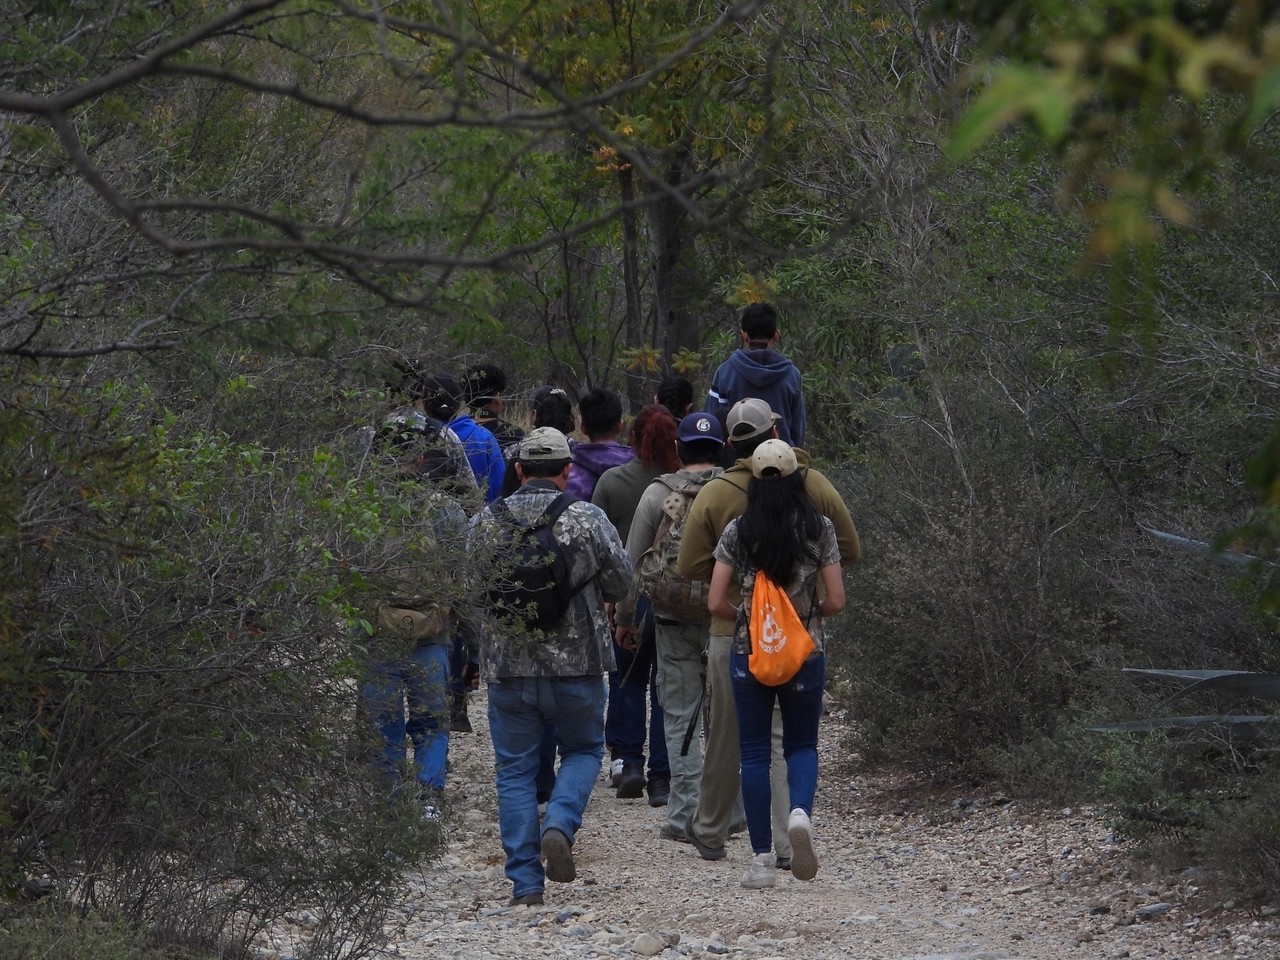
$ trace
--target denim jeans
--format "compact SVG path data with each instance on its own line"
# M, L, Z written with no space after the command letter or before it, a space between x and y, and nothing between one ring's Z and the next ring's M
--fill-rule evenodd
M441 791L444 787L447 747L449 649L446 645L424 644L418 646L403 659L374 663L361 691L371 720L382 736L383 750L376 760L379 768L389 780L398 785L406 762L406 740L413 746L415 780L420 785Z
M817 782L817 745L825 675L825 656L807 660L796 675L787 683L774 687L762 684L750 674L747 654L731 653L730 671L738 717L742 793L753 853L768 852L772 846L770 767L772 720L775 700L781 711L783 752L785 758L789 809L799 807L811 815Z
M517 897L544 890L545 876L540 857L542 831L555 828L573 841L602 762L605 685L601 677L556 678L552 677L505 678L488 684L488 710L491 738L495 754L500 834L506 858L505 872ZM561 762L541 825L536 794L540 755L546 727L556 724L556 744Z
M657 662L654 618L647 598L640 596L637 601L636 615L638 646L635 652L625 650L615 644L614 651L618 669L609 672L609 701L606 719L606 741L626 765L643 766L645 760L646 714L648 718L649 761L648 776L650 780L669 780L670 772L663 714L658 697Z
M739 829L745 817L741 788L739 727L730 668L732 637L723 635L711 635L708 644L707 680L708 712L697 806L689 828L705 845L722 848L732 831ZM772 784L774 852L779 857L790 858L791 850L787 829L789 812L782 744L782 722L779 710L773 712L773 751L770 771Z

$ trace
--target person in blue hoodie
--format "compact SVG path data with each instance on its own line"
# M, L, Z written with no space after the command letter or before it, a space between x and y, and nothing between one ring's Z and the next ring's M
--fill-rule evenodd
M800 372L793 362L775 349L779 339L777 311L769 303L755 303L745 308L741 314L740 327L743 344L714 372L705 409L723 423L734 403L746 398L755 398L767 402L771 410L782 418L776 424L779 438L793 446L804 446L806 431L805 406Z
M573 465L565 492L572 498L590 502L599 477L608 469L624 464L635 456L632 448L617 442L622 429L622 404L619 395L607 389L596 388L583 395L578 404L582 431L588 439L575 445L572 452Z

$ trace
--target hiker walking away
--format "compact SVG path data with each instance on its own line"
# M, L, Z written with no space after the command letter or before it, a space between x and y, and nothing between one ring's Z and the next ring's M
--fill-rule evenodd
M577 876L572 847L603 757L604 673L614 666L612 639L603 606L626 595L632 569L621 540L603 512L590 503L569 500L563 492L572 470L568 442L560 431L546 427L533 429L520 443L516 467L522 485L515 493L484 508L472 529L471 542L488 566L486 625L481 641L481 671L488 690L490 732L495 756L500 835L506 857L505 872L513 886L512 905L543 903L544 881L569 882ZM543 817L539 816L536 783L543 737L553 723L560 765ZM528 549L541 546L546 554L528 557Z
M646 597L641 597L631 613L631 630L615 633L617 668L609 674L609 699L606 717L606 742L611 754L610 780L619 799L635 799L647 792L649 805L657 808L668 803L670 774L663 717L658 698L653 617ZM664 406L653 404L643 407L632 422L629 433L634 459L604 472L597 483L591 499L612 521L625 543L637 505L650 482L658 476L676 469L676 423ZM645 770L646 726L648 731L649 759L647 778Z
M753 451L745 512L727 525L716 548L707 607L716 617L737 622L730 658L730 674L738 719L742 792L753 856L741 882L747 888L773 887L776 879L772 848L770 761L774 704L780 708L790 811L788 821L792 873L798 880L812 880L818 871L811 821L818 771L817 741L825 675L823 618L841 612L846 601L833 522L821 514L810 498L793 449L783 441L770 438ZM814 648L792 676L776 686L758 679L748 664L753 648L775 642L777 624L769 611L752 609L757 579L766 576L785 591ZM728 597L731 578L740 586L741 607L730 604ZM785 642L796 643L800 635L793 630ZM763 620L764 631L747 626Z
M617 441L622 429L622 403L617 393L598 387L583 395L578 404L582 431L588 439L573 448L573 469L567 490L570 496L590 502L598 479L607 470L631 460L635 454L631 448Z
M486 504L501 495L506 466L499 438L478 418L488 414L490 423L496 422L491 412L494 407L501 408L501 393L506 384L506 377L499 368L486 364L469 368L464 374L460 387L460 397L466 409L457 408L448 424L462 442ZM466 698L478 680L478 664L468 656L462 634L454 636L450 654L451 730L460 733L471 733L473 728L467 713ZM506 425L522 436L524 432Z
M696 806L702 761L701 732L705 656L711 617L707 609L707 583L693 583L679 573L676 563L685 524L694 499L707 481L723 472L719 465L724 443L722 425L707 412L691 412L678 425L676 449L681 469L663 474L650 483L637 505L627 539L627 549L634 568L633 588L627 599L618 604L614 615L620 647L626 644L626 635L634 631L636 595L646 595L654 612L657 693L662 712L670 774L668 801L661 836L687 843L687 830Z
M780 337L777 312L771 304L757 303L744 308L740 318L741 345L714 373L708 394L707 410L726 424L729 409L739 400L750 397L764 400L778 417L778 436L793 446L803 446L806 438L806 417L801 375L795 364L776 349Z
M697 808L687 834L703 859L718 860L726 856L725 841L739 821L741 809L739 735L730 674L730 648L736 625L735 619L715 616L710 625L707 664L709 714ZM746 509L748 484L752 478L750 457L764 441L777 437L776 416L765 401L749 397L731 407L726 424L726 442L737 459L726 471L706 484L691 507L678 558L679 571L693 581L709 582L714 565L714 551L728 523ZM809 457L803 450L794 450L807 494L820 513L833 521L842 565L855 564L861 555L858 534L847 507L828 479L819 471L808 466ZM789 868L791 853L787 834L789 815L780 749L772 765L773 835L778 867ZM728 589L728 602L740 607L740 591L732 582ZM780 747L781 732L780 719L775 715L776 744Z
M476 478L467 458L465 448L448 423L459 403L460 388L453 377L441 371L427 376L420 372L420 363L416 361L401 366L401 379L390 391L400 397L401 402L385 416L380 427L362 427L357 444L362 461L380 454L379 435L395 423L405 430L420 434L433 440L421 449L417 468L420 473L434 469L453 493L465 498L471 498L479 490Z
M500 496L505 468L501 447L494 434L473 418L470 407L463 409L461 401L465 395L465 387L459 387L459 400L449 421L449 425L463 443L470 464L487 503Z
M693 410L694 390L691 381L681 375L667 374L660 382L654 397L654 402L665 406L671 413L674 420L678 422Z
M530 398L530 413L534 427L553 427L561 431L567 438L572 452L578 442L571 436L575 429L573 406L568 394L563 388L548 384L536 388ZM507 497L521 485L514 469L520 442L514 441L503 446L505 468L502 495Z
M520 427L502 418L501 413L505 406L504 394L507 388L507 378L502 368L490 363L481 363L469 367L464 373L462 385L465 401L475 422L491 432L502 450L523 438L524 432Z
M374 632L367 640L372 656L361 692L365 712L380 742L374 763L394 795L404 791L408 746L414 754L410 777L415 803L425 820L439 821L448 750L448 692L450 644L455 630L470 632L475 628L455 584L462 580L469 517L456 498L449 495L467 464L448 455L444 424L425 415L409 416L398 410L384 420L373 436L370 462L386 497L380 546L383 555L370 566L369 577L386 585L385 593L374 602L366 620Z

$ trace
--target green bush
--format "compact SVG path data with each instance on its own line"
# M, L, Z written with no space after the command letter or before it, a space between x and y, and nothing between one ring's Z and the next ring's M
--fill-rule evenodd
M56 899L83 910L96 908L169 943L214 946L231 957L275 917L304 908L319 918L311 946L316 956L361 956L381 940L384 908L401 888L404 871L439 849L439 834L400 807L368 770L369 734L355 704L364 663L377 652L359 628L359 599L376 586L384 516L398 507L371 477L353 476L348 459L326 450L273 450L215 433L194 432L149 406L149 398L117 386L103 403L50 405L41 417L10 415L0 428L4 495L20 503L24 524L6 531L7 593L0 630L0 668L12 681L0 687L0 792L12 842L3 852L6 888L13 892L30 872L56 879ZM459 569L455 554L443 548L423 572Z

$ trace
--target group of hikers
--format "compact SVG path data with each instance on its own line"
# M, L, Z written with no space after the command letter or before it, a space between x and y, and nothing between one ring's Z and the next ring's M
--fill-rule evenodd
M858 532L840 495L801 449L806 429L800 373L778 349L778 315L769 304L754 304L740 314L741 346L715 371L704 409L695 411L693 386L684 377L666 377L655 398L630 420L625 445L622 400L610 390L592 389L574 406L564 389L542 386L530 398L532 428L526 433L502 418L505 375L490 363L469 368L458 381L444 373L410 375L408 401L367 432L364 451L424 494L414 522L429 528L433 544L463 543L476 581L447 599L402 569L368 621L376 635L400 642L369 668L362 701L382 743L377 762L393 790L413 787L425 818L440 819L449 732L469 732L466 691L484 681L495 762L500 834L514 906L543 904L545 882L575 879L574 843L608 749L608 781L618 796L666 809L659 835L691 846L704 860L723 860L729 836L746 828L753 853L740 882L747 888L773 887L780 869L808 881L819 871L811 820L817 781L817 745L825 676L824 620L844 609L843 567L859 560ZM484 506L467 516L467 500Z

